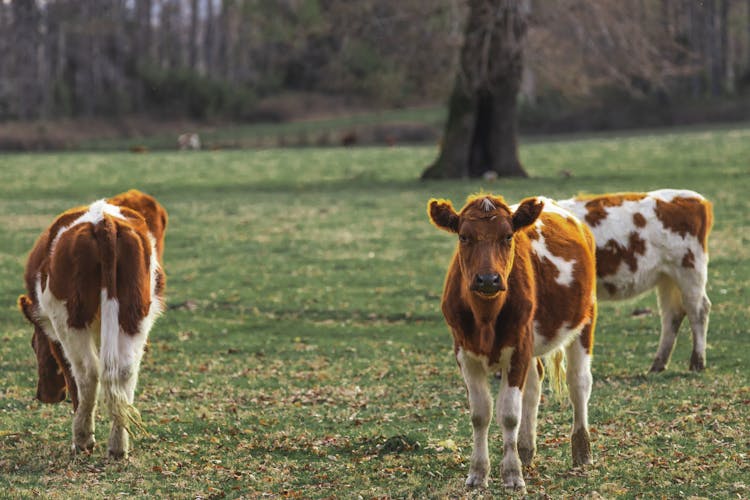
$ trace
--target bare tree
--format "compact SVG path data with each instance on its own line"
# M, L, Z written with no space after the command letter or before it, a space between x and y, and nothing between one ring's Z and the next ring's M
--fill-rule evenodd
M500 176L527 176L518 159L516 101L521 82L523 63L522 55L529 11L529 2L512 0L470 0L459 70L449 104L449 112L439 156L435 162L421 174L423 178L445 178L478 177L493 171Z

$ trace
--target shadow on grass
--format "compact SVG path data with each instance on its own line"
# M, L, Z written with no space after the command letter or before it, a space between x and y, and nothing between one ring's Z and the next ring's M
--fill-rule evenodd
M613 382L618 382L630 385L636 385L644 383L659 384L671 384L677 381L688 379L695 379L700 378L703 374L689 371L683 371L672 369L668 369L664 371L657 373L646 371L631 373L616 373L598 379L604 383Z

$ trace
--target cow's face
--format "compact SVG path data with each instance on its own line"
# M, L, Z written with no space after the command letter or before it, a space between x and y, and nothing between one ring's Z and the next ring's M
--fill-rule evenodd
M37 392L36 396L38 400L44 403L58 403L64 401L66 397L66 384L62 368L52 353L50 342L46 335L35 326L34 333L32 337L32 347L35 352L37 360L38 375Z
M515 235L520 229L533 223L542 211L543 204L534 199L527 200L520 204L516 211L512 212L502 199L487 194L470 198L459 214L455 212L450 201L430 199L428 209L431 220L438 227L458 235L457 257L464 283L468 285L470 291L483 298L492 299L507 290L507 280L513 265L515 253Z
M31 299L26 295L21 295L18 299L18 305L21 311L34 328L31 343L37 360L38 378L36 398L45 403L57 403L63 401L66 396L66 383L62 368L53 354L49 338L43 331L32 313L33 307Z

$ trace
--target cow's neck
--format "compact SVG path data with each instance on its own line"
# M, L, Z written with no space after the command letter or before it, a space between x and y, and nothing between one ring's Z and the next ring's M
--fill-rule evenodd
M503 292L497 297L489 300L479 297L472 292L468 291L467 301L471 309L478 327L487 325L493 327L502 308L505 303L507 296L507 292Z

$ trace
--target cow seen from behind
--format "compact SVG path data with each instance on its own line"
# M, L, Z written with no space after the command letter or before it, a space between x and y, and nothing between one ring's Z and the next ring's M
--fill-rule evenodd
M32 343L37 359L39 378L36 395L41 401L51 403L64 400L66 391L70 393L74 408L73 429L73 451L88 451L94 448L94 420L100 383L103 397L112 421L108 444L109 455L115 458L128 457L130 425L140 425L140 416L133 404L139 368L148 334L154 321L163 309L162 297L165 285L165 277L161 263L167 212L153 197L132 189L109 200L100 200L88 206L69 210L60 215L40 237L29 255L25 275L27 293L19 297L19 307L34 327Z
M431 198L428 204L428 214L434 226L457 235L457 246L447 272L442 299L442 311L453 336L455 356L468 391L474 444L466 485L487 486L489 477L488 428L493 413L488 375L502 372L501 385L496 404L496 417L503 434L502 480L505 487L514 489L526 487L520 466L530 464L536 451L536 423L543 373L540 357L564 353L568 362L566 380L574 412L571 441L573 465L584 465L592 462L587 410L592 385L591 362L596 314L594 243L590 230L572 215L545 198L530 198L511 208L499 197L481 194L470 197L460 213L455 211L450 201Z

